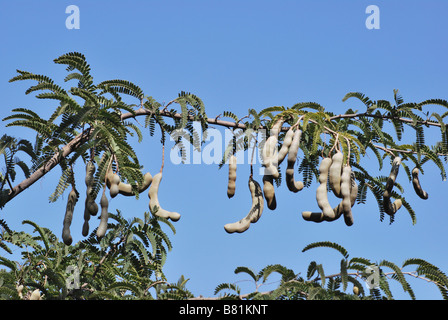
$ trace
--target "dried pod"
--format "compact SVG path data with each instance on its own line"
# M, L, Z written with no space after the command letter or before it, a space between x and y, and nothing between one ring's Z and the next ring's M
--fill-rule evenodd
M383 194L384 197L390 197L390 193L392 190L399 171L399 168L401 164L401 158L399 157L395 157L393 161L390 173L388 178L386 184L385 190Z
M286 183L289 190L295 193L302 190L304 188L304 184L300 181L295 181L294 176L294 167L297 160L297 156L299 148L302 131L298 128L294 133L293 139L291 144L289 150L287 161L287 168L285 176L286 178Z
M120 178L118 174L116 173L112 173L110 176L110 195L113 199L114 198L118 195L119 191Z
M107 230L108 222L108 215L109 217L108 208L109 202L105 193L104 191L103 193L100 202L101 210L100 223L98 228L97 229L97 236L98 238L102 238L105 234Z
M278 136L282 125L284 121L280 118L273 126L271 130L271 135L266 141L262 151L263 165L266 169L264 174L271 174L275 179L279 177L278 166L278 149L277 151Z
M93 190L94 174L96 169L93 161L89 161L86 165L86 175L85 179L86 189L86 195L84 213L84 222L82 230L82 235L87 237L89 230L89 224L90 216L93 215L93 216L97 214L98 207L94 205L95 201L92 195ZM96 207L96 211L94 211L95 209Z
M400 209L402 205L402 199L397 199L391 204L390 196L398 174L401 163L401 157L395 157L393 161L391 170L386 185L385 190L383 194L383 208L385 212L389 215L393 215Z
M111 197L119 193L120 194L126 196L135 196L135 193L133 189L131 184L124 183L120 181L117 182L117 180L113 181L115 174L110 170L106 176L106 184L110 191ZM147 189L151 185L153 177L148 171L143 177L143 182L141 186L137 185L138 192L141 193ZM117 188L113 186L117 185Z
M342 168L343 156L342 152L338 151L332 156L332 163L330 167L329 176L329 184L331 189L336 197L341 198L342 198L341 189L341 180Z
M316 197L317 203L323 214L326 219L335 219L335 214L328 200L327 185L329 169L332 163L332 158L324 158L321 162L319 169L319 181L320 185L318 187L316 191Z
M237 165L237 159L235 155L231 155L229 159L229 166L228 183L227 194L228 198L232 198L234 196L236 187L236 181L237 173L236 175Z
M276 200L274 185L273 184L273 180L274 180L272 175L264 175L263 178L263 188L264 196L267 202L267 205L270 210L275 210L277 205Z
M427 198L428 200L428 193L422 189L419 179L419 170L417 167L412 170L412 175L413 179L412 181L414 189L417 195L421 198L426 200Z
M351 166L344 166L342 170L341 180L340 187L340 191L342 198L341 205L342 203L342 211L344 215L344 220L347 226L353 225L353 218L351 210L352 206L352 198L351 191L352 187L351 178Z
M249 228L251 223L256 223L261 216L263 211L264 205L264 201L261 187L257 181L256 181L250 176L248 185L251 193L252 203L251 208L248 214L242 219L236 222L227 224L224 227L225 231L229 233L235 233L233 232L241 233L245 231Z
M283 161L288 153L290 147L292 143L294 135L294 131L293 128L290 128L286 133L284 138L283 143L278 153L278 158L277 156L278 162L277 160L279 166Z
M160 183L162 179L162 172L158 172L153 178L152 183L149 189L148 195L150 199L149 206L150 211L154 213L156 215L167 219L171 219L173 221L177 221L179 220L181 216L179 213L175 212L170 212L162 208L161 207L159 203L158 196L158 192Z
M62 237L63 241L66 245L70 245L72 242L72 237L70 232L70 228L72 221L74 209L75 205L78 200L79 194L75 187L72 187L72 189L69 194L66 207L66 210L63 222L63 226Z
M350 195L350 213L347 215L344 210L343 200L333 209L334 213L334 217L330 219L325 217L322 212L318 212L304 211L302 212L302 216L304 220L316 222L329 221L333 221L339 219L340 215L344 215L345 223L349 226L353 224L353 219L351 213L351 209L354 205L357 197L358 191L358 186L355 180L354 174L355 173L351 172L350 177L351 184ZM349 211L346 208L345 210Z

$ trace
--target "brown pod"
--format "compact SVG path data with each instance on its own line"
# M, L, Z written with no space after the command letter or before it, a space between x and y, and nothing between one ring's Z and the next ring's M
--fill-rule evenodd
M295 193L301 191L304 187L303 182L299 181L295 181L294 176L294 167L297 160L298 148L299 150L301 136L302 132L299 128L294 133L294 134L289 150L287 160L287 168L285 176L286 178L286 183L289 190Z
M426 200L427 198L428 200L428 193L422 189L419 179L419 170L417 167L412 170L412 175L413 179L412 181L414 189L417 195L421 198Z
M236 174L237 168L237 159L235 155L231 155L229 159L229 166L228 183L227 194L228 198L232 198L235 194L236 184L237 172Z
M401 163L401 157L395 157L393 161L392 166L386 185L385 190L383 194L383 208L385 212L389 215L393 215L400 209L402 205L402 199L397 199L391 204L390 196L398 174Z
M262 190L260 186L257 181L253 180L252 176L250 176L248 185L251 193L252 203L251 209L247 215L242 219L236 222L227 224L223 227L227 233L235 233L233 232L241 233L245 231L249 228L251 223L255 223L258 221L262 214L264 206L264 202Z
M338 151L332 156L332 162L331 166L329 170L329 182L330 188L333 192L336 197L341 198L342 198L341 189L341 182L342 168L343 156L342 152Z
M153 180L148 192L148 197L150 198L149 207L150 211L156 215L167 219L171 219L173 221L177 221L179 220L181 216L179 213L175 212L170 212L162 208L161 207L159 203L158 196L158 192L160 183L162 179L162 172L158 172L153 178Z
M267 202L267 205L270 210L275 210L277 205L276 200L274 185L273 184L273 180L274 180L272 175L264 175L263 178L263 188L264 196Z
M99 226L97 230L97 236L98 238L102 238L105 234L107 230L108 222L108 217L109 213L108 212L108 208L109 202L106 196L105 192L103 192L100 202L101 210L100 222Z
M74 208L78 199L79 194L75 188L76 187L72 187L72 189L70 193L69 194L66 207L66 210L63 222L63 226L62 237L63 241L66 245L70 245L72 242L72 238L70 230L70 228L72 221L73 216Z

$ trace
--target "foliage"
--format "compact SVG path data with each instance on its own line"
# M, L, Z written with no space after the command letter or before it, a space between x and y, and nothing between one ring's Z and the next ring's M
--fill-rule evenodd
M254 282L257 290L248 294L242 295L238 286L232 283L223 283L218 285L215 290L215 294L221 293L220 299L229 299L270 300L387 300L394 299L390 286L390 281L397 281L401 286L404 292L408 293L411 299L415 300L416 296L405 276L423 279L434 284L439 290L443 299L447 300L448 278L439 268L424 260L412 258L405 261L400 267L392 262L384 260L376 263L362 257L349 258L347 250L338 244L326 241L308 244L302 252L315 248L326 247L334 249L341 253L343 257L340 262L340 273L326 275L323 266L315 261L310 262L305 278L296 273L292 270L281 265L268 265L257 273L246 267L239 267L235 269L235 274L244 273ZM278 287L272 290L263 292L258 289L268 281L268 277L275 273L281 276ZM376 283L365 287L369 290L364 289L366 281L371 281L372 271L377 272L379 276ZM405 266L416 265L415 271L405 271ZM387 273L386 269L393 270Z
M162 229L162 224L166 225L175 233L174 226L165 219L145 213L143 219L136 217L127 221L118 210L116 214L110 213L109 230L101 240L96 237L96 229L84 240L70 246L65 245L49 229L40 227L36 223L27 220L22 223L33 227L33 234L13 231L8 227L5 221L1 221L2 231L0 238L1 248L11 254L11 247L20 248L22 261L18 262L0 256L0 265L4 268L1 272L2 282L0 293L1 299L19 299L17 287L23 285L21 298L28 299L32 291L37 288L42 292L44 299L50 300L59 299L154 299L160 296L175 295L178 290L184 297L190 294L182 287L186 283L168 284L162 269L168 252L172 247L169 237Z

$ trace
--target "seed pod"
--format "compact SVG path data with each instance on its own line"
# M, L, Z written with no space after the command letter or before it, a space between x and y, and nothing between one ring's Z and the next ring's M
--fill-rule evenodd
M170 212L162 208L161 207L158 200L158 192L160 183L162 179L162 172L158 172L153 178L152 184L151 185L149 189L148 195L150 199L149 206L150 211L154 213L156 215L167 219L171 219L173 221L178 221L181 217L179 213L175 212ZM156 212L156 207L158 208Z
M400 209L402 205L402 199L396 199L392 204L390 198L390 197L396 178L398 174L401 163L401 157L395 157L393 161L391 171L386 184L385 190L383 194L383 208L385 212L389 215L393 215Z
M236 175L237 165L237 159L235 155L231 155L229 159L229 168L228 181L228 185L227 192L228 198L232 198L234 196L236 187L236 181L237 173Z
M264 196L267 202L267 205L270 210L275 210L276 208L277 202L276 204L275 190L273 184L273 179L272 175L264 175L263 178L263 188Z
M335 219L335 214L328 200L327 187L328 175L329 169L332 163L332 158L324 158L321 162L319 169L319 181L320 185L318 187L316 191L316 198L318 205L322 212L325 218L330 219Z
M344 220L347 225L352 225L353 223L352 214L345 214L342 200L334 209L333 209L334 213L334 218L328 218L324 217L323 213L319 212L303 211L302 216L304 220L316 222L329 221L333 221L339 219L340 216L344 214ZM355 203L357 197L358 191L358 186L355 180L354 174L355 173L351 172L350 177L351 182L350 201L351 207L353 207Z
M110 182L111 184L109 190L110 188L110 196L113 198L117 196L119 192L120 177L119 176L117 173L112 173L110 176Z
M97 230L97 236L98 238L102 238L105 234L106 233L108 224L107 225L109 213L108 212L108 208L109 202L106 196L105 192L103 192L100 202L101 210L100 222L99 226Z
M95 200L92 196L94 178L94 174L96 169L93 161L89 161L86 165L86 175L85 179L86 189L86 195L84 213L84 222L82 230L82 235L87 237L89 230L89 224L90 216L93 216L97 214L98 208L95 204Z
M30 296L30 300L42 300L41 298L41 294L39 289L35 289L31 294Z
M282 146L279 151L278 154L278 165L280 165L282 163L286 156L292 143L294 135L294 131L293 128L290 128L286 133L283 142Z
M343 154L339 151L337 151L332 157L332 163L330 167L329 176L329 184L331 189L336 197L341 198L342 198L341 189L341 178L342 170Z
M279 177L278 166L278 153L277 149L278 137L282 125L284 121L280 118L273 126L271 130L271 135L266 141L262 151L263 165L266 169L264 173L273 175L274 179Z
M340 189L340 191L342 198L342 211L344 215L344 220L347 226L351 226L353 223L353 218L351 210L352 206L351 195L351 166L344 166L342 170Z
M235 233L233 232L241 233L245 231L249 228L251 223L256 223L261 216L263 211L264 206L263 195L261 187L257 181L253 180L252 176L250 176L248 185L251 193L252 205L250 210L246 217L236 222L227 224L224 227L225 231L229 233Z
M392 166L388 179L386 183L385 192L384 190L383 196L388 197L390 197L390 193L392 190L397 176L399 171L399 168L401 164L401 158L399 157L395 157L393 161Z
M383 197L383 206L384 210L387 214L392 216L393 215L400 209L402 205L402 200L400 199L396 199L392 204L390 198L391 197Z
M302 190L304 188L304 184L300 181L294 181L294 166L297 160L297 156L302 132L299 128L294 133L293 139L291 144L289 150L287 161L286 179L286 183L289 190L295 193Z
M67 203L66 210L63 222L63 226L62 237L63 241L66 245L70 245L72 242L72 237L70 232L70 228L72 221L74 209L75 205L78 200L79 194L77 190L73 187L70 193L69 194Z
M126 183L120 182L118 186L119 188L119 193L122 195L127 196L131 196L135 195L135 193L132 189L132 185ZM147 189L151 184L153 179L152 175L148 172L143 176L143 182L141 186L138 186L138 192L141 193Z
M412 171L412 175L413 179L412 181L414 189L417 195L421 198L426 200L427 198L428 200L428 193L422 189L419 179L419 170L416 166Z
M106 176L106 184L110 191L112 197L112 194L118 191L119 194L126 196L135 196L135 192L134 192L131 184L124 183L120 181L118 183L118 188L119 189L115 189L114 184L112 181L114 178L114 173L110 170ZM141 193L147 189L151 185L153 177L152 176L148 171L143 177L143 182L141 186L137 185L138 192ZM116 180L115 183L116 185Z

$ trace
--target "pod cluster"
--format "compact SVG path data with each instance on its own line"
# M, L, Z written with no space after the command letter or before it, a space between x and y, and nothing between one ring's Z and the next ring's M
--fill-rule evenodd
M151 212L155 212L156 215L176 221L180 218L180 214L166 211L160 207L157 194L162 175L161 172L154 177L148 172L143 176L143 180L141 184L134 187L131 184L123 183L117 173L113 173L110 167L105 177L105 186L99 204L101 208L101 213L99 218L100 222L96 234L98 238L103 238L107 231L109 214L108 212L109 206L109 201L106 194L106 186L109 190L109 194L111 198L115 198L119 194L125 196L135 196L135 189L140 193L150 188L148 195L150 199L149 205ZM95 200L94 185L94 177L96 169L95 165L93 161L86 162L86 173L85 177L86 193L84 212L84 222L82 228L82 235L87 236L89 232L89 221L91 217L97 215L99 207ZM64 243L69 246L72 242L72 238L70 228L72 222L74 209L80 196L73 183L72 189L68 197L63 223L62 238Z
M316 222L329 221L333 221L338 219L343 215L346 226L353 225L352 207L354 206L358 192L358 186L356 183L354 173L349 164L343 165L343 155L339 150L331 157L324 158L321 162L319 169L319 185L316 191L316 200L321 212L303 211L302 216L304 220ZM333 194L342 200L334 209L330 204L328 197L328 185Z
M294 168L296 161L299 148L302 131L293 127L289 128L285 135L283 143L279 151L277 151L278 135L281 129L282 120L278 120L271 130L271 135L266 141L262 150L262 154L264 170L263 180L263 189L260 185L251 175L249 181L249 188L251 192L252 205L250 210L246 217L236 222L227 224L224 227L228 233L240 233L246 231L249 227L251 223L257 222L261 215L264 207L264 199L265 197L267 207L271 210L275 210L277 206L274 185L274 179L279 177L278 167L286 158L288 165L286 172L286 183L289 190L295 193L303 189L305 185L300 181L295 181L294 176ZM229 174L227 194L230 199L235 193L236 167L236 159L233 154L229 159Z

